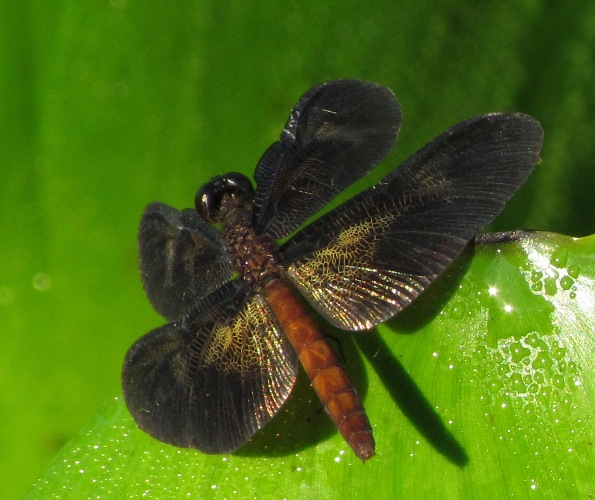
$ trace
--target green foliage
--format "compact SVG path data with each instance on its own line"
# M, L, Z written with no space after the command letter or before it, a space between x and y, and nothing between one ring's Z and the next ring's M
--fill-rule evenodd
M344 349L348 371L358 374L357 380L366 393L366 404L377 442L377 454L363 466L331 427L304 376L287 408L249 444L233 455L212 456L164 445L138 430L120 399L109 404L56 459L32 491L31 498L47 498L58 493L76 499L116 492L121 497L181 498L187 495L217 498L328 498L363 497L373 490L378 498L481 498L486 490L494 498L523 497L535 492L540 498L587 497L593 489L592 409L595 398L595 371L592 361L595 321L592 315L595 237L578 240L546 233L534 233L518 242L480 245L472 262L466 254L460 262L469 269L455 268L404 314L377 329L382 332L355 334L365 361L351 348Z
M214 174L235 169L250 174L260 155L277 136L292 105L304 91L320 81L342 77L364 78L390 86L402 102L404 119L399 148L379 170L377 177L456 121L488 111L517 110L536 116L546 130L542 164L496 224L497 229L530 227L577 235L592 234L595 217L594 185L593 4L582 0L569 9L562 4L520 1L417 3L320 1L315 3L262 1L257 3L202 1L12 2L0 0L0 330L3 339L0 361L0 490L6 499L24 492L57 452L106 400L119 393L119 374L123 355L135 339L163 321L149 309L138 278L135 236L140 213L148 202L159 200L180 208L191 205L196 188ZM495 358L471 380L461 357L449 371L448 356L472 356L463 347L479 340L461 327L442 334L395 335L399 322L382 331L384 347L364 338L359 344L364 353L377 348L403 369L397 381L416 385L470 460L465 468L453 464L415 420L415 405L389 403L397 398L378 384L391 378L377 356L361 365L359 380L369 379L367 403L375 426L379 457L363 467L344 454L337 466L334 459L344 446L320 416L309 427L324 428L312 440L287 447L298 454L272 458L256 450L223 460L175 450L159 452L160 446L134 431L118 459L131 471L144 456L162 484L175 484L157 461L167 455L187 464L186 486L220 484L221 463L243 472L238 491L263 467L274 477L295 479L305 492L331 487L323 481L331 477L346 489L359 478L365 491L424 491L428 467L445 468L449 479L437 490L441 496L458 493L454 485L463 482L475 493L501 480L516 492L508 474L527 466L520 437L507 449L507 436L485 431L482 440L473 440L477 420L468 420L458 397L471 398L475 387L507 377L489 375L507 338L515 337L506 314L486 322L486 348ZM547 318L565 314L566 303L549 298L569 295L561 281L522 275L513 290L542 285L541 311L523 320L548 342L556 340L576 364L576 372L563 379L565 391L575 391L572 400L591 397L593 378L585 367L592 353L593 314L588 305L569 328L549 331ZM544 413L547 426L522 428L532 441L544 443L532 460L543 469L534 478L541 486L560 484L564 493L584 476L586 436L592 420L584 419L582 432L571 407L568 413ZM546 451L564 443L555 430L575 426L570 463ZM95 437L102 419L133 428L119 402L90 425ZM491 415L497 429L514 429L518 410L502 410ZM581 267L583 279L592 279L592 259ZM70 476L56 477L56 461L45 478L68 481ZM296 397L291 411L304 417L303 408ZM131 492L139 476L129 476L124 483ZM337 468L336 473L319 466L319 459ZM273 428L285 437L284 419ZM593 243L564 241L571 256L573 245ZM483 476L468 472L485 463ZM380 484L386 476L396 489ZM572 390L575 379L584 384ZM554 483L564 472L566 481ZM301 390L309 398L307 383Z

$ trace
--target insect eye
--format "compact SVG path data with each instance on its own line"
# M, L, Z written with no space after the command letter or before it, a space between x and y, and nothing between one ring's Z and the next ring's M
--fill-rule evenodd
M253 188L249 179L241 173L231 173L221 177L216 177L202 187L197 193L195 200L195 204L197 212L206 222L213 223L221 222L228 213L234 208L245 207L250 204L252 200Z

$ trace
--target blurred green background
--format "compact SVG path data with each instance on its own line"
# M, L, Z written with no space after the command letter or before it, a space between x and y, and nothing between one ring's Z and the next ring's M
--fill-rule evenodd
M315 84L332 78L351 77L377 81L395 90L405 114L398 148L381 170L395 165L456 121L484 112L514 110L532 114L545 128L543 163L497 222L496 229L537 228L579 236L595 233L594 104L595 3L576 0L570 10L564 3L523 0L472 2L417 2L408 6L393 2L228 2L207 1L133 2L129 0L20 2L0 1L0 444L0 490L6 499L24 492L59 449L98 409L105 400L118 394L121 360L134 339L162 322L144 297L137 270L136 230L143 207L156 199L180 208L192 205L196 189L212 175L236 169L250 174L263 151L277 138L290 109L301 94Z

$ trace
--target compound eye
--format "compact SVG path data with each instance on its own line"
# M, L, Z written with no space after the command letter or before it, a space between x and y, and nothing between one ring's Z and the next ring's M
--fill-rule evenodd
M231 173L224 176L216 177L202 187L197 193L195 200L195 204L197 212L206 222L213 223L221 222L232 209L249 209L252 202L253 188L249 179L241 173Z

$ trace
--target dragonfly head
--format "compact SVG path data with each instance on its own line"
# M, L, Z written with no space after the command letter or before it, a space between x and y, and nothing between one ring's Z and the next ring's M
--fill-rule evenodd
M252 206L254 189L249 179L241 173L230 173L223 176L218 176L214 178L200 189L197 193L195 200L196 210L203 220L209 223L231 222L230 218L235 221L237 218L252 217Z

